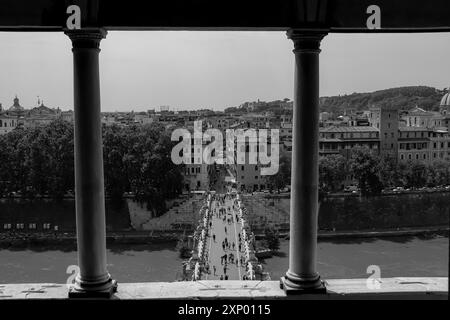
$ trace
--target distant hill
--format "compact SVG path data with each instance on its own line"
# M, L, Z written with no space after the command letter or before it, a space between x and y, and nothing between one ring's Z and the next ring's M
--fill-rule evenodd
M342 113L346 110L366 110L372 106L376 106L389 105L397 107L399 110L406 109L410 109L416 106L416 105L426 110L438 111L439 104L445 92L432 87L420 86L409 86L382 90L369 93L355 93L348 95L325 97L320 97L320 105L321 111L334 112L338 114Z

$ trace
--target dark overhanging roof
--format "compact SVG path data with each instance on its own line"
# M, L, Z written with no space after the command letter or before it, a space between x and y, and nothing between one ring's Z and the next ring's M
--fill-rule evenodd
M69 14L66 13L68 5L76 4L82 9L82 28L95 27L103 27L109 30L226 30L283 31L293 27L308 30L326 30L330 32L371 33L396 32L450 32L450 1L446 0L280 0L130 0L124 1L108 0L0 0L0 31L64 31ZM381 10L381 29L369 30L366 23L371 14L367 12L367 8L375 3Z

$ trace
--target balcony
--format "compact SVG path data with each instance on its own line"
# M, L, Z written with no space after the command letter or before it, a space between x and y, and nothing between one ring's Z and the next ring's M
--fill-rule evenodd
M356 299L417 299L448 300L448 278L437 277L435 278L391 278L381 279L379 290L374 286L371 290L367 284L367 279L339 279L326 281L327 294L288 295L281 289L279 281L207 281L185 282L124 283L119 285L119 289L112 299L119 299L123 300L136 299L142 300L158 299L217 300L215 299L264 300L308 300L312 299L329 300ZM67 299L67 288L65 284L14 284L0 285L0 299Z

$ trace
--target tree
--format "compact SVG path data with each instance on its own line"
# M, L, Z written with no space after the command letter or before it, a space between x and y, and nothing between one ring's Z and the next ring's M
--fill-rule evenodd
M114 199L121 199L124 192L130 191L135 193L139 199L148 201L159 212L165 208L165 199L176 197L181 191L181 167L174 165L170 158L171 151L174 143L170 139L170 135L164 127L159 125L120 127L119 126L103 127L103 143L104 173L106 193ZM70 190L74 190L74 132L72 124L59 119L47 125L34 128L18 129L0 137L0 195L18 191L28 198L32 198L39 194L47 194L54 198L61 198Z
M371 152L369 149L358 149L352 156L350 164L350 169L359 183L359 187L362 195L368 195L377 194L381 193L382 188L382 184L379 178L378 169L379 157Z
M278 251L280 247L280 243L279 236L278 232L272 227L269 227L265 229L265 241L268 248L273 251Z
M437 160L427 166L426 171L427 172L426 177L426 182L427 186L431 187L450 184L450 162L442 160Z
M342 185L348 173L347 162L344 156L339 154L337 155L331 155L319 158L319 183L320 189L324 192L334 191L342 189Z
M418 162L414 162L410 161L409 164L411 171L408 183L409 188L410 187L421 187L425 186L426 183L427 169L424 163Z
M286 154L282 154L279 161L279 168L278 172L274 175L268 176L268 183L270 186L271 190L277 190L279 193L279 190L283 188L287 185L290 185L291 175L291 158Z

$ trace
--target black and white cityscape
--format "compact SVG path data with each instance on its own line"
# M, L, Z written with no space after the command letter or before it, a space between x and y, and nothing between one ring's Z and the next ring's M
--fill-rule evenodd
M233 5L227 5L224 12L204 17L177 1L171 9L165 4L152 4L154 21L148 22L143 13L131 13L130 8L103 1L72 1L66 6L55 0L39 0L37 6L19 10L19 1L0 4L0 109L0 300L39 298L44 299L109 298L126 299L300 299L313 293L315 298L448 299L450 187L450 55L449 24L429 5L390 20L397 7L382 0L378 5L337 0L332 6L325 1L289 0L283 6L266 1L256 9L261 19L225 16ZM177 315L214 316L212 310L186 306ZM242 315L271 313L268 308L241 310ZM252 11L252 1L239 7L243 15ZM429 13L429 19L419 19L422 9ZM293 13L300 8L306 8L305 15ZM446 2L440 11L450 11ZM136 8L142 1L132 0Z

